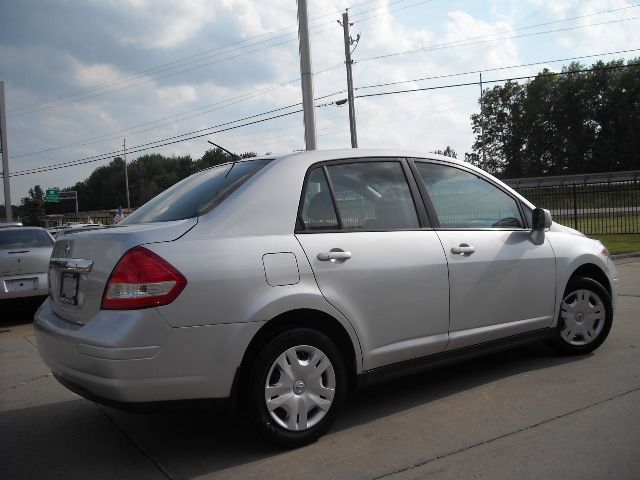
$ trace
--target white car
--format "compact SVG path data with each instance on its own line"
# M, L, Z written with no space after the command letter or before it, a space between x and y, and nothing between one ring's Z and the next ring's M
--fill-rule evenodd
M49 262L54 242L51 236L45 229L37 227L8 227L0 229L0 300L37 296L44 296L48 294L48 274Z
M124 222L108 228L65 235L56 241L50 267L51 295L37 312L35 326L40 353L60 382L87 398L117 405L192 399L235 400L245 407L256 429L267 438L286 446L298 446L315 440L331 426L351 386L376 382L526 342L546 341L563 354L585 354L602 344L612 326L618 279L615 267L602 243L552 222L550 212L536 207L506 185L475 167L451 158L413 152L354 150L306 152L236 161L191 175L136 210Z

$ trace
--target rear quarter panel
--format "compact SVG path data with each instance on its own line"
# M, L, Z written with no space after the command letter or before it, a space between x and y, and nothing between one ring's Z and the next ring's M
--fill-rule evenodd
M187 287L173 303L157 308L160 314L172 327L188 327L249 322L265 322L281 314L298 309L313 309L329 314L341 323L350 336L357 354L357 366L361 366L360 347L356 333L351 325L320 293L307 258L293 234L283 235L211 237L197 227L182 239L173 242L144 245L177 268L187 279ZM263 261L264 254L289 252L295 255L299 271L299 282L290 285L272 286L267 283Z

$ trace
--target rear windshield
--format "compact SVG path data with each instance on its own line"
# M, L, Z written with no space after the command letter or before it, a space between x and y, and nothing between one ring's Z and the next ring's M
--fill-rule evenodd
M268 163L270 159L257 159L255 160L244 160L211 168L186 178L152 199L128 216L121 224L130 224L171 221L195 217L204 214L224 199L227 195Z
M44 230L34 229L0 229L0 249L6 250L9 249L19 249L52 246L54 242L50 236Z

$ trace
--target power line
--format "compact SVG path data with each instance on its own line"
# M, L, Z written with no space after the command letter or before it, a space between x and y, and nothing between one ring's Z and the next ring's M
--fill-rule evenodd
M639 17L635 17L613 20L587 25L581 25L552 30L519 35L510 35L511 33L524 30L580 19L619 11L640 6L640 4L630 6L617 9L608 10L586 15L578 16L556 21L540 23L496 33L488 34L467 38L461 40L431 45L415 49L389 53L365 58L358 60L357 63L386 58L431 51L460 46L464 46L488 43L494 41L515 38L521 38L559 32L586 28L638 19ZM507 35L506 37L493 39L487 42L470 42L498 35Z
M631 63L624 65L610 66L560 72L546 72L542 74L514 77L492 80L483 80L483 84L498 83L509 81L521 80L534 78L538 76L550 76L569 75L579 73L583 73L616 69L628 68L640 65L640 63ZM379 92L368 94L358 95L357 98L362 98L397 94L424 91L470 86L475 86L479 84L478 80L473 82L470 82L419 88L393 91Z
M302 103L296 103L232 121L170 137L134 146L128 149L128 153L135 153L194 139L243 127L283 117L301 112L301 109L251 121L238 125L231 125L239 122L277 112L300 106ZM27 175L76 166L108 159L115 155L120 154L121 149L110 152L47 166L36 167L11 173L10 176L20 176ZM333 96L344 92L335 92L314 99L319 100ZM326 105L316 105L317 108ZM219 129L224 126L229 126L226 128Z
M28 152L12 156L11 159L15 159L64 149L80 147L108 141L118 138L124 133L131 132L135 130L135 134L143 133L161 127L193 118L255 98L263 94L296 82L300 80L299 77L291 80L271 85L262 89L250 91L240 95L221 100L217 102L182 112L114 131L99 136L73 142L36 151ZM314 75L319 75L337 68L341 67L343 63L339 63L314 73ZM138 129L149 126L150 127L140 130ZM169 122L161 123L165 120ZM184 117L178 119L175 117Z
M45 108L38 109L35 107L56 103L57 106L106 94L146 83L163 78L231 59L289 43L295 40L295 38L230 57L188 68L160 76L155 76L137 83L125 85L121 87L63 102L61 100L77 97L109 87L125 83L148 75L170 70L206 60L213 55L215 57L241 51L246 48L267 43L294 35L295 31L290 32L252 43L251 41L285 30L289 30L296 25L290 25L270 32L250 37L246 39L192 55L135 73L83 89L77 90L29 104L13 107L9 112L15 115L38 112L54 107L50 105ZM332 20L312 26L312 30L327 25L334 24ZM316 20L340 13L341 12L332 12L313 18ZM370 0L351 6L354 8L371 3L376 0ZM392 3L404 2L409 0L398 0ZM243 45L234 49L227 49L238 45ZM315 33L329 31L326 29ZM29 112L16 113L25 110Z
M159 140L132 147L129 153L137 153L202 137L272 120L302 112L302 109L287 112L220 129L219 127L267 114L292 108L301 105L297 103L230 122ZM76 160L48 166L14 172L10 176L20 176L46 172L109 159L116 154L120 154L120 149L116 151ZM380 92L369 94L359 95L358 98L392 95L396 94L452 88L465 86L478 85L478 82L468 82L464 83L394 91ZM546 72L540 76L555 76L627 68L640 65L640 63L631 63L631 64L584 69L560 72ZM534 78L539 75L524 76L505 78L493 80L484 80L486 84ZM316 105L316 108L328 105ZM326 98L337 93L326 95Z
M640 51L640 47L636 49L631 49L587 55L550 60L541 61L509 66L499 67L480 69L462 72L424 77L406 80L367 85L355 87L355 90L361 90L408 83L461 76L480 73L512 69L545 64L579 60L604 56Z
M366 12L355 13L353 19L355 22L362 23L378 18L384 15L384 12L376 15L371 15L367 17L361 18L359 16ZM389 10L388 13L394 13L400 11L417 6L432 2L434 0L422 0L413 4ZM391 5L400 2L390 2L384 6L369 10L370 11L379 10L383 8L389 7Z
M84 96L70 99L31 110L26 110L12 113L13 117L36 113L65 105L79 101L85 101L96 97L153 82L160 79L166 78L197 69L206 67L215 64L231 60L262 51L287 44L295 40L295 38L290 39L251 50L242 52L235 55L213 60L176 71L157 76L146 78L135 83L127 84L118 87ZM313 33L321 33L328 30L325 29L320 32Z
M302 112L299 108L298 110L292 111L242 124L229 127L219 130L197 135L191 137L142 148L137 148L129 149L127 153L138 153L144 151L186 141L204 137L208 135L214 134L272 120ZM119 154L121 150L107 154L103 154L95 157L101 157L97 158L88 157L86 160L78 161L72 164L57 164L37 170L24 170L11 173L9 177L28 175L56 170L73 166L77 166L104 160L108 160L114 154Z

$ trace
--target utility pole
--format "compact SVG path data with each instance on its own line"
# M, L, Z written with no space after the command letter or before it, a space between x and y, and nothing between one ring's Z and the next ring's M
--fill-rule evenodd
M6 220L8 222L12 221L12 211L10 189L10 184L8 156L7 133L6 123L5 104L4 81L0 81L0 144L2 152L2 168L4 191L4 197Z
M125 175L126 195L127 203L127 208L130 209L130 201L129 190L128 173L126 155L126 139L127 138L123 139L123 151L124 155Z
M307 0L297 0L299 35L299 44L300 64L304 122L306 150L317 150L316 137L315 112L313 86L313 75L312 71L308 21L307 8Z
M351 46L359 40L360 34L355 41L351 38L349 31L350 25L348 15L348 8L342 15L342 23L344 35L345 59L347 75L348 97L349 117L351 141L352 148L358 148L356 125L354 96L353 91L352 66L353 62L351 58Z
M480 72L479 77L480 94L481 122L481 142L482 146L483 168L486 168L486 157L485 148L484 125L484 121L483 98L483 89L482 72Z

